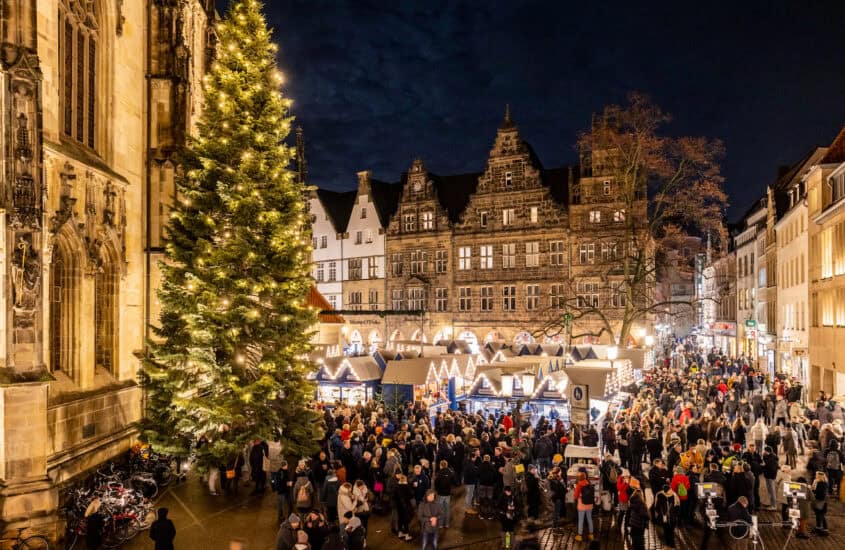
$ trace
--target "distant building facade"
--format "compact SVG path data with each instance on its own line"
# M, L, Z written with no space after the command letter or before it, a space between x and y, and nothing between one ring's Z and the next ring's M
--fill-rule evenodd
M625 292L612 283L623 280L618 266L623 253L627 215L645 217L645 196L634 213L626 213L612 178L603 174L601 164L588 156L578 167L545 169L508 114L498 130L484 173L442 176L429 172L422 160L416 159L398 184L377 183L368 172L360 172L357 194L312 195L312 212L321 210L313 202L326 199L343 203L329 207L336 212L334 230L345 227L339 258L324 257L322 248L315 248L315 271L321 263L337 261L344 265L341 308L347 321L347 345L354 353L372 347L378 343L465 340L475 347L491 340L563 342L568 333L558 330L539 335L538 329L564 313L568 303L597 304L614 320L625 305ZM601 334L599 323L586 316L570 329L576 334ZM328 227L314 225L314 240L320 247ZM349 315L350 310L381 310L379 315Z

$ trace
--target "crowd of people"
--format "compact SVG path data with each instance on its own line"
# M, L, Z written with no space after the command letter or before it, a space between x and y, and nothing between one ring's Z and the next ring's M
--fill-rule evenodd
M270 472L269 484L277 496L280 527L277 536L277 550L364 549L371 513L389 515L391 531L400 542L418 539L423 548L437 548L442 532L453 526L453 499L463 498L466 509L482 521L498 521L507 545L521 523L558 526L565 519L573 521L577 540L595 540L594 513L600 508L609 514L614 529L636 549L645 548L645 533L652 523L666 548L674 548L677 527L702 528L704 547L711 536L746 534L753 514L763 510L780 510L784 528L789 526L789 503L780 488L786 480L807 484L808 496L799 502L801 514L795 537L807 539L812 514L817 536L828 534L827 511L830 499L839 499L842 470L843 410L821 392L808 408L806 390L794 379L781 376L770 379L743 357L731 359L714 350L707 354L687 348L678 361L671 360L649 372L620 408L604 417L600 426L572 427L558 416L537 418L517 411L448 411L431 416L426 406L409 403L392 412L375 402L353 406L320 404L327 430L319 452ZM600 448L600 458L571 471L563 458L570 443ZM698 490L701 483L717 483L724 492L708 504L717 510L719 528L710 530ZM257 442L255 470L259 470L266 450ZM255 491L263 491L264 481L259 474ZM252 463L252 450L245 459Z

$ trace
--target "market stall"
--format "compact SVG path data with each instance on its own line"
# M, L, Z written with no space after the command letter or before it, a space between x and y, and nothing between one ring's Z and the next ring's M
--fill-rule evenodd
M363 404L373 398L382 376L382 371L375 359L371 356L360 356L356 357L331 357L320 360L318 370L308 377L317 383L316 397L318 401L331 403L338 402L349 405Z

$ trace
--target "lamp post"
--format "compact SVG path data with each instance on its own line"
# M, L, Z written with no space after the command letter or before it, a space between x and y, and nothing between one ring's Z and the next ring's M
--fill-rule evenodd
M607 356L611 363L611 367L612 369L614 365L614 361L617 359L618 355L618 347L614 345L608 348L607 352Z

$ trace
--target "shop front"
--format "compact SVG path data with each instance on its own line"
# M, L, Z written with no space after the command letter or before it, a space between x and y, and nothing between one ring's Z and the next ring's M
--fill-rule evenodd
M737 328L735 322L728 322L719 321L710 324L712 339L712 347L721 351L722 354L730 356L737 356L737 351L736 346Z

